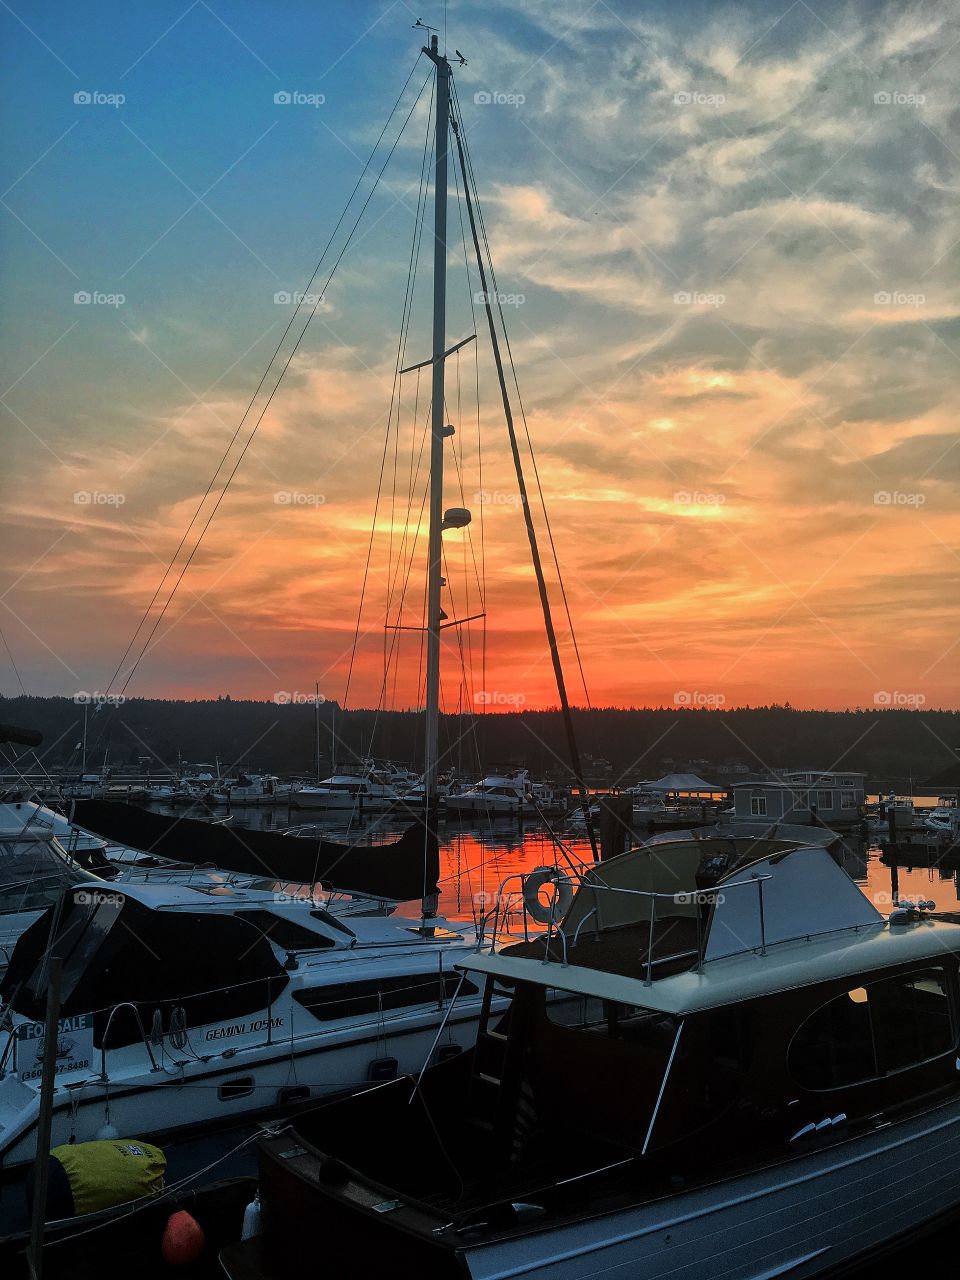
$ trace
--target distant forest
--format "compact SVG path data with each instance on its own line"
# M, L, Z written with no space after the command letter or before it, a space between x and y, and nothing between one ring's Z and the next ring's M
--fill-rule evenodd
M778 768L843 768L863 770L876 780L919 783L960 760L960 712L888 709L835 712L801 710L775 705L725 710L675 708L574 710L576 732L588 780L624 785L675 770L695 769L710 781L725 781ZM105 762L124 773L175 770L179 763L219 763L224 771L248 770L312 776L317 767L315 710L312 705L237 700L227 697L194 701L131 699L122 704L87 707L87 768L97 772ZM526 711L442 717L443 766L471 776L492 765L525 765L537 776L564 778L568 755L559 711ZM331 743L335 735L338 768L372 755L417 767L422 751L423 714L415 712L344 711L328 701L320 706L320 772L331 772ZM36 752L45 767L80 770L84 707L65 697L0 697L0 721L41 731L44 741ZM29 773L37 770L36 758L24 747L0 747L0 755Z

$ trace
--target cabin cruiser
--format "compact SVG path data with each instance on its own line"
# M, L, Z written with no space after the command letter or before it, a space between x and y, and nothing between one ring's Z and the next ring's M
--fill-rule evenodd
M391 783L381 780L372 773L358 774L334 774L315 785L300 787L291 793L290 802L292 808L365 812L385 811L395 806L402 797Z
M956 839L960 838L960 810L955 797L941 797L936 807L929 812L924 823L926 830L937 835L943 835Z
M35 1159L40 1077L38 1055L53 953L61 957L60 1026L64 1049L57 1057L52 1144L94 1139L108 1124L112 1131L147 1139L224 1127L417 1068L433 1054L440 1059L472 1043L480 1010L479 991L449 1009L453 989L465 990L453 966L467 952L467 943L440 918L339 917L289 895L248 890L207 892L181 886L115 885L92 880L70 886L57 906L48 907L19 940L0 988L4 1008L0 1038L0 1162L4 1178L23 1176Z
M236 781L230 781L212 790L209 796L210 802L216 806L235 807L288 804L292 793L292 788L282 783L275 776L261 775L248 775L241 772Z
M416 781L405 790L400 798L400 807L416 810L426 808L426 785L421 781ZM461 783L451 774L438 776L437 789L437 794L441 808L445 807L447 798L453 795L458 795L463 788Z
M663 793L652 791L642 787L628 789L625 793L632 796L632 804L633 820L638 823L642 823L659 818L663 819L668 818L670 813Z
M510 773L495 773L485 776L474 786L447 797L446 808L449 816L457 817L513 815L534 818L542 815L563 813L569 805L569 797L566 791L553 788L547 784L530 782L527 770L521 769Z
M799 846L711 873L691 843L687 853L664 859L654 848L625 853L586 871L558 923L539 940L499 949L484 943L457 963L464 980L487 997L513 993L507 1014L483 1013L475 1049L456 1060L322 1107L259 1143L263 1236L222 1254L227 1275L295 1277L308 1239L323 1238L328 1269L374 1274L386 1267L437 1277L626 1275L681 1280L735 1275L739 1280L831 1274L960 1206L960 1058L960 915L933 913L933 902L902 903L885 919L822 847Z

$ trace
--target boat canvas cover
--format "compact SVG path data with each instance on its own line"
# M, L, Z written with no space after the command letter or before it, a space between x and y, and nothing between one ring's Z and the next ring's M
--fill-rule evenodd
M752 863L747 869L733 872L719 883L705 954L707 961L798 938L811 937L846 929L883 924L883 917L825 849L808 845ZM724 892L724 883L734 886ZM762 883L762 915L760 888Z
M362 845L292 836L181 817L166 816L132 805L105 800L76 801L72 821L108 840L167 859L305 884L322 881L340 890L402 901L420 898L436 892L439 875L438 837L417 821L396 840L384 845Z
M49 955L53 949L62 957L61 1016L94 1013L94 1045L99 1049L112 1006L128 1003L139 1007L149 1027L153 1009L183 1006L190 1026L242 1016L266 1007L282 993L290 978L276 956L265 932L238 913L155 909L127 894L92 886L69 891L60 907L50 907L21 935L0 985L0 998L17 1013L36 1022L45 1018ZM123 1041L123 1031L111 1039L111 1044Z
M679 793L698 793L703 792L722 793L724 789L703 779L694 773L669 773L654 781L648 781L641 784L645 789L658 792Z
M589 869L582 878L581 885L563 921L563 928L568 937L574 938L582 924L605 929L648 921L651 913L651 894L670 895L674 900L657 899L657 916L694 916L697 909L695 899L697 870L703 857L702 846L694 842L675 843L666 850L661 847L642 847L617 856Z

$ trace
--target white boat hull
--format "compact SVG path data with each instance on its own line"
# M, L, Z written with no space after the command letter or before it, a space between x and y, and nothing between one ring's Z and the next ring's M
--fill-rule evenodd
M289 799L290 807L303 810L331 811L349 811L366 812L383 811L393 807L399 802L396 797L359 797L354 795L331 793L327 794L317 793L294 792Z
M871 1134L764 1171L677 1195L643 1206L464 1250L468 1274L476 1279L579 1280L586 1275L613 1275L626 1280L772 1280L779 1276L808 1280L858 1258L960 1206L960 1102L953 1102L927 1115L884 1127Z
M185 1051L166 1050L162 1068L152 1072L144 1045L121 1051L126 1059L134 1051L140 1060L139 1070L112 1071L106 1084L95 1073L79 1088L59 1088L55 1095L51 1145L94 1140L107 1122L122 1136L148 1139L153 1135L174 1135L212 1124L241 1124L284 1105L284 1093L290 1086L309 1086L309 1097L318 1099L368 1086L373 1062L387 1056L397 1058L399 1074L418 1074L433 1046L442 1014L436 1008L361 1026L353 1026L295 1038L293 1044L279 1032L273 1043L262 1043L200 1061ZM39 1093L11 1073L0 1081L0 1163L4 1176L26 1172L35 1159ZM475 1039L480 1006L476 1002L449 1018L439 1045L467 1049ZM237 1080L253 1080L251 1092L221 1100L217 1089ZM202 1028L190 1033L200 1054L210 1053Z

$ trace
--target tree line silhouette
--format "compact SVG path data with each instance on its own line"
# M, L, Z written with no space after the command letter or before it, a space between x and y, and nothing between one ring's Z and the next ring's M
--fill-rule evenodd
M919 783L960 759L960 712L885 708L838 711L804 710L775 705L724 709L658 707L574 709L574 721L587 776L594 781L625 784L691 767L710 780L729 780L782 768L857 769L876 779ZM224 771L241 768L307 776L353 765L365 757L403 761L415 769L422 756L423 714L416 711L341 710L334 702L312 704L232 699L230 695L200 700L130 699L123 704L87 705L87 769L98 772L105 761L116 770L157 773L177 770L181 762L219 764ZM559 710L524 710L442 716L441 732L442 766L468 776L493 765L523 765L539 776L564 777L568 766ZM5 747L7 776L15 759L22 771L37 772L37 757L45 768L79 770L85 708L69 697L0 697L0 719L44 733L36 756L22 748ZM317 718L321 751L317 759Z

